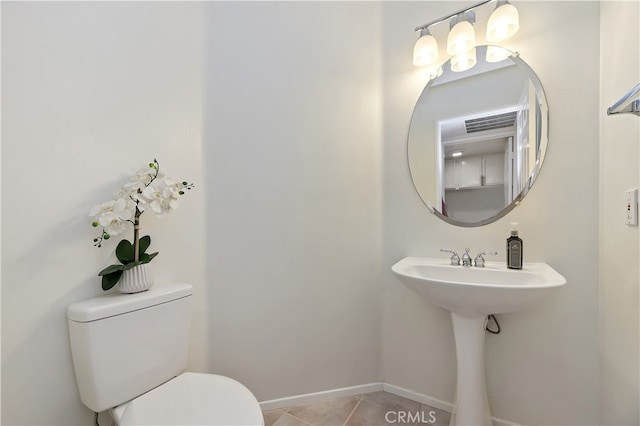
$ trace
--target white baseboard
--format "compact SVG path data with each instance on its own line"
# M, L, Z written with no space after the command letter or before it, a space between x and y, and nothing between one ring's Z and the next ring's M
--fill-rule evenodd
M420 393L416 392L397 386L385 383L383 383L383 390L398 396L449 412L450 414L454 408L454 404ZM516 423L501 419L492 416L492 420L493 426L521 426Z
M383 390L383 383L372 383L367 384L318 392L299 395L260 402L260 406L263 411L300 405L325 401L335 398L347 396L351 396L361 394L375 392Z
M451 413L454 407L454 404L423 394L418 393L401 387L385 383L383 383L383 390L398 396L426 405L446 411Z
M340 397L356 395L380 391L384 391L423 404L449 412L453 412L454 404L423 394L397 386L386 383L372 383L361 385L305 394L260 402L261 409L264 411L300 405L320 402ZM516 423L493 417L492 416L493 426L520 426Z

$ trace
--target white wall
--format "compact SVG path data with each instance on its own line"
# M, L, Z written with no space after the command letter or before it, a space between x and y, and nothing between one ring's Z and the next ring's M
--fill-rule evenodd
M112 248L94 249L88 211L95 204L109 198L125 176L156 156L169 173L197 183L179 210L160 220L143 216L143 224L151 233L160 255L153 263L158 281L185 280L195 284L196 298L191 369L228 374L246 383L261 400L378 381L380 376L378 271L380 247L380 118L379 5L375 3L153 3L2 3L2 87L3 91L2 252L3 424L89 424L93 420L78 398L71 365L65 314L68 303L101 294L96 273L106 265Z
M381 380L453 402L455 370L453 339L449 315L406 290L391 274L389 266L405 255L439 256L440 247L502 250L512 220L520 221L526 261L546 261L567 277L568 285L548 302L522 312L499 316L504 333L487 338L487 377L493 415L525 424L593 424L601 419L615 423L638 423L632 394L637 390L624 374L635 374L631 335L638 305L618 309L623 300L637 298L637 266L629 276L616 268L610 252L598 254L598 226L611 219L632 259L634 230L622 228L598 195L598 188L615 198L638 177L631 169L614 176L616 161L625 161L606 140L619 137L637 159L637 128L621 117L602 118L603 108L628 87L622 80L604 88L604 76L632 59L602 56L603 88L600 92L599 2L518 2L523 28L505 47L517 51L534 68L544 85L551 113L550 146L540 177L520 207L493 225L473 229L453 227L430 216L412 187L406 162L406 137L412 110L426 80L410 63L415 27L468 3L444 1L368 3L2 3L2 424L91 424L91 415L78 399L69 355L65 311L69 303L101 294L96 273L108 263L109 249L93 249L87 210L109 197L127 174L155 155L171 174L197 183L179 210L162 219L143 217L160 255L154 262L158 281L189 280L197 288L190 368L232 375L246 383L263 400ZM609 25L614 16L615 5L603 6L603 32ZM605 244L615 245L613 234L601 235ZM603 318L598 344L598 307ZM598 276L606 280L598 296ZM599 377L599 349L604 367Z
M2 2L2 414L2 424L85 425L94 423L90 412L79 401L71 363L65 309L72 302L102 294L98 272L109 263L116 242L97 250L91 243L97 231L90 226L89 210L96 204L108 200L130 174L156 157L169 175L195 182L197 187L186 196L178 210L161 219L143 214L142 227L153 237L152 248L161 252L152 264L157 282L184 280L194 284L197 297L191 366L202 370L207 364L207 336L202 301L206 301L204 219L206 186L202 171L202 41L201 6L196 3L46 3Z
M206 95L203 157L209 186L207 212L207 250L210 281L209 314L212 369L241 379L262 400L379 381L379 290L377 286L380 246L380 142L379 3L283 2L268 3L216 2L206 4Z
M601 3L600 32L600 204L600 307L601 400L600 404L601 424L636 424L640 423L639 402L639 365L640 359L638 333L640 323L639 306L639 266L638 227L629 227L624 224L625 190L638 187L640 177L638 163L640 132L640 118L630 114L606 116L606 108L618 100L640 81L640 34L636 28L640 20L640 2L605 2ZM635 28L635 31L620 31L621 28Z
M415 40L414 27L465 6L465 2L392 2L383 4L382 25L384 104L383 262L388 270L383 277L383 380L450 402L454 401L455 355L451 324L447 312L418 298L392 275L389 267L406 255L440 257L439 248L497 249L503 257L510 221L519 221L526 262L543 261L549 263L567 278L567 286L546 302L525 311L498 316L503 329L502 335L488 335L486 371L492 415L523 424L598 424L598 148L599 4L595 2L518 2L522 29L504 46L516 52L536 71L546 92L551 116L549 149L539 178L521 205L499 221L481 228L460 228L442 222L428 212L413 189L406 161L406 136L413 106L425 83L425 77L411 65L411 49Z

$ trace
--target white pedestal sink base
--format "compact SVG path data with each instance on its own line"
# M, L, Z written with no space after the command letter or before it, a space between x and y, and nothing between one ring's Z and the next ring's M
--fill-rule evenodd
M457 365L457 380L455 409L452 415L450 425L454 426L471 425L483 425L488 426L492 425L486 391L484 369L484 349L486 316L465 317L451 312L456 349Z
M484 373L484 361L485 321L488 314L514 312L527 307L566 284L566 279L546 263L525 263L522 270L511 270L502 262L486 262L484 268L451 266L449 260L413 257L406 257L392 266L392 270L404 284L431 302L450 311L454 329L457 360L457 380L456 403L450 425L491 425L491 420L486 393Z

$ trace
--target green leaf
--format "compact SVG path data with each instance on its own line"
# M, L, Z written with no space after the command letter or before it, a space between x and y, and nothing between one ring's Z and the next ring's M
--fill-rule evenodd
M111 274L117 271L121 271L124 269L124 265L120 264L114 264L116 265L111 265L101 271L98 275L101 276Z
M137 262L132 262L128 263L125 265L123 265L123 269L125 270L129 270L143 263L144 262L139 261Z
M139 239L139 254L141 255L146 252L151 243L151 239L148 235Z
M154 252L156 253L149 254L145 253L141 255L140 259L141 263L148 263L154 258L158 255L158 252Z
M124 239L120 241L120 242L116 248L116 256L121 263L126 264L134 261L134 247L128 240Z
M109 290L115 286L119 280L122 275L123 271L122 270L118 270L109 274L103 275L102 280L102 289L105 291Z

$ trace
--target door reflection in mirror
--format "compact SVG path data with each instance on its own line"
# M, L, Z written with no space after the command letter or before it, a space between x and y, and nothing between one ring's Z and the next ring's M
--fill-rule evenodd
M541 84L529 66L509 51L502 61L491 63L481 60L486 51L486 46L478 46L478 65L463 73L455 73L445 63L442 75L430 81L417 102L412 118L408 143L408 156L410 169L415 188L427 206L445 221L462 226L477 226L492 222L507 213L527 192L536 178L546 150L547 138L547 108Z

